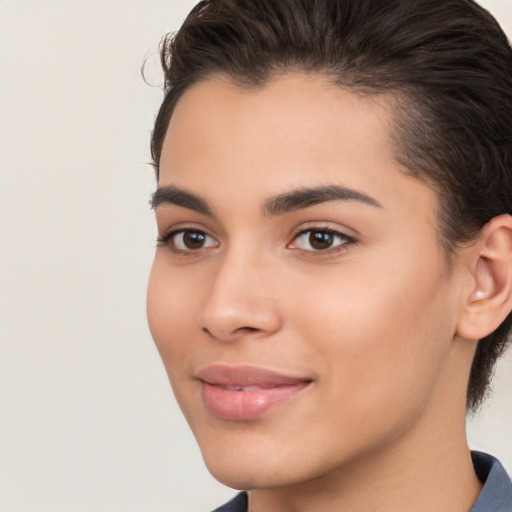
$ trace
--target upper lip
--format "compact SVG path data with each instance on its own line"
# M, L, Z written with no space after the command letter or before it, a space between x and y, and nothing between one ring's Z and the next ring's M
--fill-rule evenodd
M286 375L272 370L250 366L239 366L214 365L203 368L199 371L197 376L200 380L209 384L225 387L229 387L236 386L240 387L255 386L263 388L270 388L280 386L288 386L312 382L311 379Z

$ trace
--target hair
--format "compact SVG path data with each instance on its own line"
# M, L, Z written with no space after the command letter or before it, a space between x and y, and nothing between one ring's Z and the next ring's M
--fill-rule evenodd
M198 3L177 33L164 36L159 50L165 77L163 102L156 118L151 141L151 152L157 176L163 142L172 113L182 94L193 85L214 76L224 76L242 87L259 87L285 72L320 73L337 85L359 94L386 94L394 98L395 114L391 137L397 161L413 175L428 182L439 197L439 231L441 243L449 255L475 238L485 224L498 214L512 214L512 48L496 20L473 0L340 0L205 0ZM495 331L479 341L471 369L467 392L467 410L473 413L486 398L496 361L508 346L512 317L511 313Z

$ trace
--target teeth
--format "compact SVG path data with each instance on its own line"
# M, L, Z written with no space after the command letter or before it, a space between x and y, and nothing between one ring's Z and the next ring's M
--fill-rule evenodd
M260 387L256 386L226 386L225 389L229 391L256 391L261 389Z

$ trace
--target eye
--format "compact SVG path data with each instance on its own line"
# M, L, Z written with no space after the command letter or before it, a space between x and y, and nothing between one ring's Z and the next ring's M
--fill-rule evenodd
M182 229L180 230L172 231L157 239L158 243L168 246L175 252L191 252L200 250L205 248L216 247L218 246L218 242L212 237L203 231L194 229Z
M299 249L307 251L325 251L351 243L355 241L353 238L340 232L330 229L309 229L300 232L293 240L289 247L293 249Z

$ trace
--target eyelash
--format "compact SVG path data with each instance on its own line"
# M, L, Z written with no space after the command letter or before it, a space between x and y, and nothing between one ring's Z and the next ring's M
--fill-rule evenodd
M294 234L291 242L286 247L293 250L301 250L315 256L321 256L344 250L350 245L357 243L356 239L340 231L327 227L309 227L299 231ZM160 246L166 246L175 254L183 256L189 256L198 254L203 249L218 246L218 242L213 246L200 247L196 249L182 249L177 247L173 242L173 238L180 234L194 234L215 240L212 236L200 229L187 228L183 228L170 231L161 236L157 237L157 244ZM298 247L289 247L295 243L302 237L309 233L310 238L313 233L326 235L343 240L343 243L322 249L302 249Z

